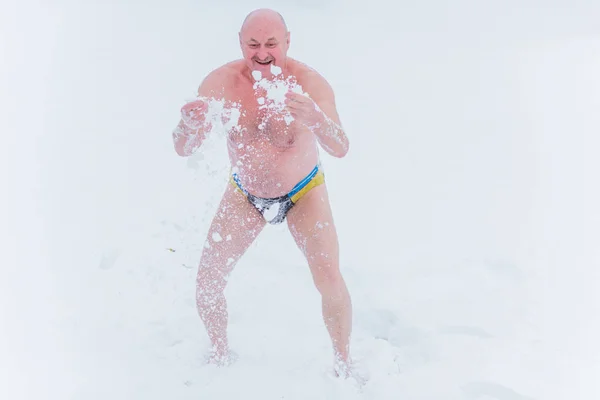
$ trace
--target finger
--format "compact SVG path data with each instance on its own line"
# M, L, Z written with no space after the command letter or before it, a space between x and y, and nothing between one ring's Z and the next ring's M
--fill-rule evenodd
M285 99L286 104L295 105L293 106L302 107L308 109L311 104L311 102L306 98L302 96L298 97L289 97Z
M202 109L206 107L207 105L207 103L205 101L201 100L196 100L188 103L183 106L184 109Z
M307 98L304 96L300 94L294 92L288 91L286 94L286 98L292 101L301 103L306 102Z
M301 109L302 107L302 105L300 103L292 101L293 100L286 100L286 106L292 108L297 109Z
M202 99L196 99L191 101L190 101L185 104L185 106L196 106L207 103Z
M289 107L286 107L286 111L290 113L291 115L295 117L299 115L299 110L297 108L291 107L287 106Z
M205 111L205 107L201 106L188 106L190 107L186 107L182 108L182 114L186 114L189 115L194 114L201 113Z

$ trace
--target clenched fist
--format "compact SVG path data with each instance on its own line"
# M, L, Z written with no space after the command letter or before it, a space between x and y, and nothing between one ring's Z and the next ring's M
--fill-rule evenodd
M201 99L197 99L186 104L181 108L181 114L183 122L190 128L195 130L199 128L204 125L206 118L206 114L208 110L208 106L207 102Z

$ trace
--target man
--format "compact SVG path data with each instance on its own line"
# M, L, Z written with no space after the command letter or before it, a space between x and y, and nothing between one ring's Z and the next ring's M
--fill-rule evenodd
M352 320L351 301L346 285L339 269L338 240L330 206L323 172L320 166L318 144L331 155L339 158L346 155L349 144L336 110L333 91L325 79L309 67L287 56L290 40L290 34L281 15L273 10L259 9L249 14L243 23L238 37L244 58L224 65L211 72L200 85L197 99L183 106L181 120L173 134L175 151L182 156L189 156L201 145L212 125L207 119L208 101L217 99L231 106L236 105L240 111L237 125L228 130L228 145L232 174L210 227L197 274L197 302L198 310L212 344L209 362L225 365L231 361L226 332L228 316L224 291L228 277L235 265L267 223L276 224L286 221L295 241L307 259L315 284L322 298L322 313L334 349L334 369L339 376L349 372L349 344ZM270 82L276 78L298 83L309 96L291 91L287 93L281 109L275 111L264 103L268 93L254 85L260 77Z

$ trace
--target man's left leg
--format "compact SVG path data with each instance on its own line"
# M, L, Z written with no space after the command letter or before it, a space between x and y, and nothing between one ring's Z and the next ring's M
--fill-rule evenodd
M325 184L321 184L305 194L289 212L287 216L288 225L295 241L306 257L316 286L322 297L322 309L324 321L332 341L336 362L336 371L344 373L350 361L349 352L349 344L352 326L352 310L351 299L344 280L339 269L339 245Z

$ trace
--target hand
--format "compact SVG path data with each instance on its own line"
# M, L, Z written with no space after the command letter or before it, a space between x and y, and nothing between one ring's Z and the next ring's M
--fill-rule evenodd
M325 119L325 115L320 109L314 101L307 96L290 91L286 93L286 97L285 102L286 108L294 118L294 119L310 128L323 123Z
M191 129L198 129L205 123L206 113L208 110L208 105L205 101L201 99L197 99L186 104L181 108L181 114L183 122Z

